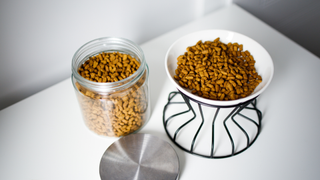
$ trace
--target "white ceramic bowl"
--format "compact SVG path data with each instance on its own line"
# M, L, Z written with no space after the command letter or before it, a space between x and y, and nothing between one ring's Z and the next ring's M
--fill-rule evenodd
M273 62L270 56L266 50L258 43L252 39L244 35L235 32L224 30L219 30L214 29L210 30L205 30L192 33L185 36L179 39L171 45L167 52L165 59L165 66L167 74L171 80L178 90L194 100L199 101L205 104L216 106L235 106L250 100L256 97L262 93L267 87L270 83L272 79L274 71L274 67ZM243 44L243 51L247 50L251 53L254 58L256 62L255 67L258 74L262 76L262 81L256 88L252 94L246 97L235 100L223 101L207 99L193 94L192 95L191 90L180 86L178 82L174 79L175 71L177 67L177 57L184 54L187 47L195 45L199 40L206 41L212 41L218 37L220 37L220 41L226 44L230 42L233 43Z

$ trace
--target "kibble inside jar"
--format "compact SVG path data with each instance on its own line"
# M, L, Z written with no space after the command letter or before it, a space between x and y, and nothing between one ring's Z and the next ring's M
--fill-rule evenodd
M112 92L103 93L94 91L83 86L77 82L74 84L81 94L77 94L78 98L85 122L89 129L100 135L119 137L127 135L141 128L146 121L148 114L148 89L146 85L147 71L144 71L143 74L136 82L124 89ZM82 77L90 81L100 83L110 83L119 82L133 75L140 68L140 61L128 54L117 52L102 52L90 57L79 67L78 72Z
M118 52L103 52L99 54L91 57L79 68L78 73L83 77L91 81L98 82L115 82L126 78L133 74L139 67L140 63L134 58L129 55Z

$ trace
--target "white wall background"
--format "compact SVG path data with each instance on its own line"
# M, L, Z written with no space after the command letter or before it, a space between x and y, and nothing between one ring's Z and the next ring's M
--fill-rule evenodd
M54 0L0 0L0 110L13 104L33 94L65 79L71 76L71 59L75 51L83 44L98 37L111 36L124 37L140 44L225 6L231 3L235 3L320 57L319 41L320 37L320 0Z
M277 30L302 46L320 58L320 47L319 49L320 41L320 0L233 0L233 2L268 24Z
M71 76L71 60L73 55L78 48L85 43L93 39L106 36L114 36L126 38L140 44L167 32L228 4L230 0L156 0L53 0L0 0L0 7L0 110L37 92L46 88Z

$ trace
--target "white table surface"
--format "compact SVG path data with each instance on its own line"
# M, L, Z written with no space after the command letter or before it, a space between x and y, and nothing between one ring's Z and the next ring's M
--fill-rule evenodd
M152 114L150 120L140 133L147 133L155 135L171 143L164 130L162 123L162 112L169 92L176 90L167 77L164 67L164 58L167 50L174 41L182 36L195 31L207 29L225 29L241 33L252 38L265 47L274 61L275 71L273 80L268 88L261 95L258 99L258 107L263 113L262 132L254 144L244 152L234 157L223 159L208 159L186 153L173 145L179 157L181 169L180 180L209 179L257 179L261 180L280 179L320 179L320 140L320 124L318 112L320 108L320 87L318 78L320 77L320 59L236 5L230 6L214 12L141 45L150 68L150 85L152 108ZM96 135L87 129L83 122L78 103L70 79L69 78L7 108L0 111L0 179L7 180L54 180L75 179L80 180L99 179L99 163L102 155L108 146L118 138L106 138Z

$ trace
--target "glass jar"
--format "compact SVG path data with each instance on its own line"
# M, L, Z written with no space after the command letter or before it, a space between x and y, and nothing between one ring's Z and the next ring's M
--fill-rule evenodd
M138 45L131 41L123 38L107 37L96 39L85 44L77 50L72 59L72 74L71 78L84 120L87 127L94 132L100 135L112 137L121 137L135 132L141 129L148 120L150 115L150 101L148 83L149 70L142 50ZM95 82L82 77L78 72L81 65L91 57L96 56L102 52L107 53L120 53L129 55L137 60L140 64L139 68L132 74L124 79L114 82Z

